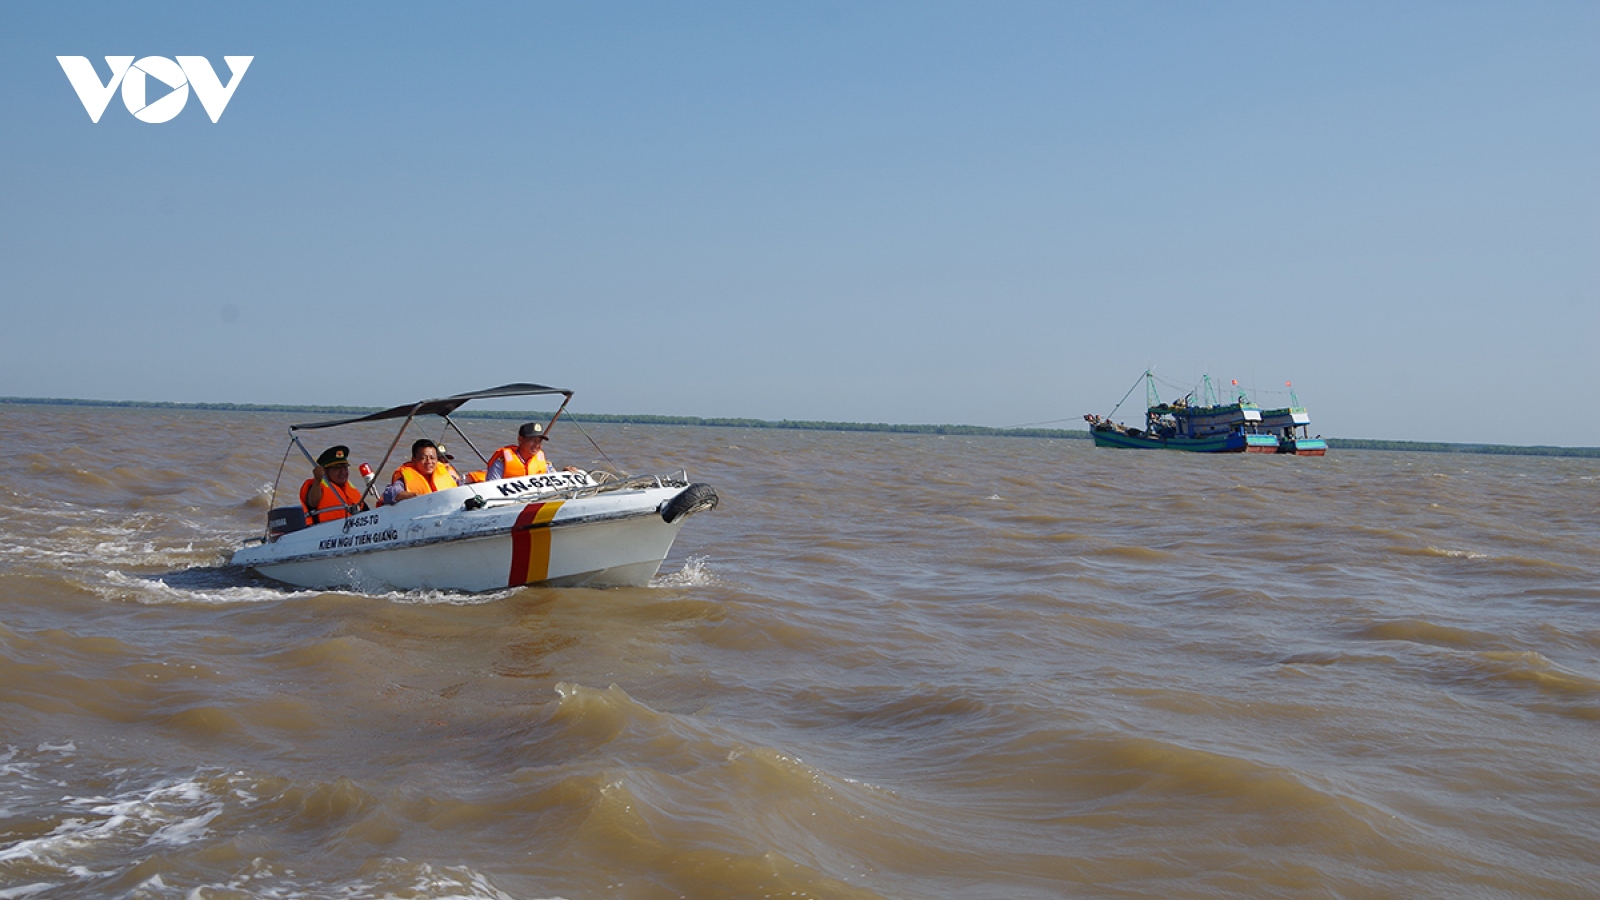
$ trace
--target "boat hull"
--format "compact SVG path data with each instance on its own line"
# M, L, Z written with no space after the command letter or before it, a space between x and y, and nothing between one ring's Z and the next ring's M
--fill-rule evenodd
M1280 443L1278 452L1303 456L1325 456L1327 449L1326 440L1320 438L1286 439Z
M1095 446L1126 449L1157 449L1207 453L1238 453L1242 452L1275 453L1279 451L1279 441L1274 435L1233 433L1203 438L1172 437L1163 439L1140 434L1134 435L1114 430L1096 428L1091 432Z
M509 500L503 489L525 481L507 481L465 486L415 498L391 506L299 530L237 551L232 561L279 582L312 589L493 591L524 585L579 586L644 586L656 575L684 520L681 515L668 522L673 499L697 486L679 484L577 496L573 493L520 496L526 491L513 491Z

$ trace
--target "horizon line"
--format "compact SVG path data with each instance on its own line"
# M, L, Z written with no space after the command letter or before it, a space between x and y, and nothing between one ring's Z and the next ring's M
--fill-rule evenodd
M1024 427L1003 427L945 424L896 424L808 420L770 420L736 417L707 417L642 414L622 414L574 413L569 411L567 415L595 423L672 425L702 427L734 427L979 436L1022 437L1089 440L1089 430ZM0 404L240 412L297 412L321 414L358 414L381 411L384 407L283 404L257 404L20 397L0 396ZM1472 453L1513 455L1579 457L1600 457L1600 447L1569 447L1554 445L1510 445L1475 442L1439 442L1352 438L1326 438L1330 448L1375 450ZM458 412L460 418L510 419L550 414L524 410L483 410Z

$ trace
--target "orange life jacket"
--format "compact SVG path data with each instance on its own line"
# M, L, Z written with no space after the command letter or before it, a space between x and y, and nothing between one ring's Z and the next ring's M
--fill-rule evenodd
M525 463L518 454L518 446L509 445L498 449L495 453L503 458L503 478L522 477L533 474L541 474L549 471L549 465L542 449L535 452L534 456ZM491 456L491 465L495 457Z
M361 492L348 483L342 486L329 481L322 482L324 489L317 509L311 509L307 503L307 495L316 479L308 479L303 484L299 494L301 507L307 514L307 525L344 518L349 514L346 506L358 506L361 501Z
M431 479L415 468L411 462L407 462L398 468L392 481L403 481L405 491L417 494L423 494L450 489L458 486L447 467L442 464L436 467Z

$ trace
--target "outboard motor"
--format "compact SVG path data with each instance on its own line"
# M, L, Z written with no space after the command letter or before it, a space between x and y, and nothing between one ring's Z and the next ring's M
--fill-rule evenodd
M303 529L307 526L305 512L299 505L274 508L268 512L268 536L274 538Z

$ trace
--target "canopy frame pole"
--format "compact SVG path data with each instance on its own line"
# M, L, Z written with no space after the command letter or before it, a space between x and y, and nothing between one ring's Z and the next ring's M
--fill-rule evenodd
M448 415L443 415L442 417L448 427L456 433L478 457L487 467L488 461L471 440L456 424Z
M556 421L563 413L573 396L573 392L569 391L561 391L564 397L563 402L547 424L546 429L547 433L551 431Z
M315 467L318 463L301 441L292 426L290 429L290 438L294 446L298 447L309 463Z
M373 495L375 486L386 468L388 462L401 440L406 430L414 419L416 409L422 405L420 403L412 408L383 457L373 479L369 480L361 498L362 503L366 503L369 496Z
M584 430L575 418L572 423L589 442L612 469L617 470L616 474L622 477L629 477L626 473L621 471L620 467L613 461L609 457L593 438Z

